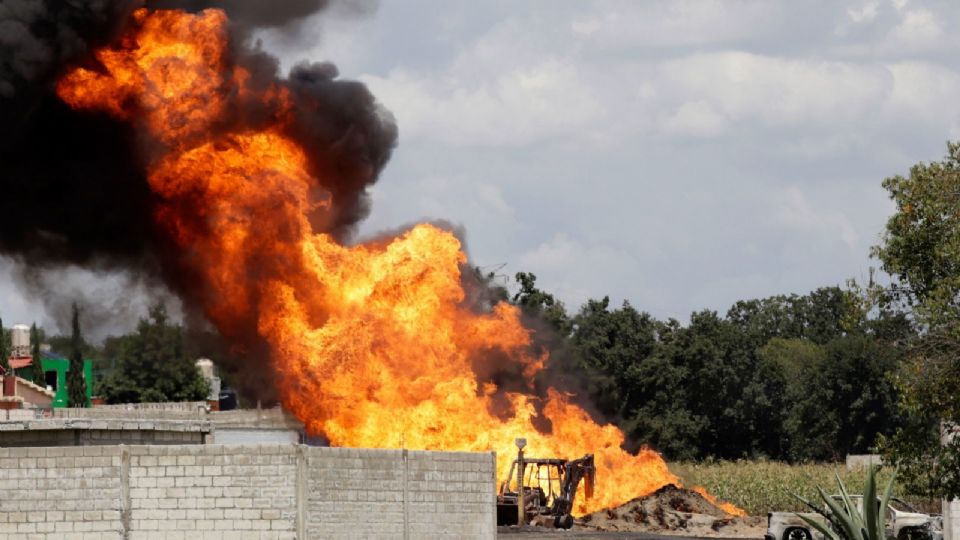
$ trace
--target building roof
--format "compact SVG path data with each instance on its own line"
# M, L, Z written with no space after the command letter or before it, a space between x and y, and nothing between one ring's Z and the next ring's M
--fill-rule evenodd
M9 363L10 367L14 369L21 369L32 365L32 357L20 357L18 358L10 358Z

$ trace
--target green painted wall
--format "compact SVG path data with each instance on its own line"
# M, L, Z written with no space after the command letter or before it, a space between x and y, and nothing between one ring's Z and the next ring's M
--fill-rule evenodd
M52 402L52 408L68 408L67 378L67 373L69 370L69 360L61 358L42 358L41 366L44 372L53 372L57 373L56 380L55 395ZM87 406L89 407L91 402L93 377L92 372L92 364L91 360L84 360L84 380L86 384Z

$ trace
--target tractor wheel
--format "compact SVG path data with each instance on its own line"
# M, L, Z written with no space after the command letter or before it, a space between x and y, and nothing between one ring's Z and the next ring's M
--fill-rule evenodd
M783 536L783 540L812 540L811 534L807 529L798 527L794 527L786 530Z
M564 515L556 517L554 522L555 528L562 529L571 529L574 523L574 518L569 514Z

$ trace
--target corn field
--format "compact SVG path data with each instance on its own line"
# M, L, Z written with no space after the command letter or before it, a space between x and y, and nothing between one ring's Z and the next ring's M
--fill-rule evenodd
M702 486L709 492L744 509L751 515L764 515L772 511L805 511L804 506L791 494L797 494L811 501L818 501L817 486L821 486L829 493L837 492L835 474L839 474L850 493L859 493L862 489L866 474L865 469L848 470L843 463L794 465L772 461L716 461L712 462L678 462L670 464L670 470L680 478L686 487ZM905 495L899 486L894 488L894 495L910 503L921 511L940 513L940 501ZM882 468L877 477L878 485L885 486L892 471Z

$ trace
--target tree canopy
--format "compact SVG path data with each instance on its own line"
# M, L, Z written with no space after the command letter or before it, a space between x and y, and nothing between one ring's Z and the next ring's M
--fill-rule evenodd
M169 322L165 308L161 303L150 309L149 318L140 320L135 333L114 339L110 345L115 355L113 369L99 385L98 392L108 403L123 403L204 400L209 392L209 387L192 360L184 351L182 328Z
M960 424L960 275L960 142L949 142L944 160L913 165L908 176L895 176L884 180L883 185L897 208L888 221L880 244L872 251L895 280L889 291L890 297L907 305L911 314L922 327L922 335L912 343L906 360L897 372L895 381L900 393L904 424L894 436L884 441L887 458L901 466L902 476L916 492L947 497L960 497L960 480L954 472L960 467L960 440L946 445L941 445L941 429Z
M547 323L534 340L551 348L551 363L559 362L568 374L575 374L598 414L619 424L633 445L650 445L673 459L762 457L795 461L842 459L847 453L868 453L880 435L891 435L900 424L895 391L888 375L896 369L903 355L905 334L913 328L888 312L874 308L858 287L823 287L805 295L783 295L737 302L723 315L709 310L693 313L687 325L674 320L661 321L626 302L615 308L607 298L589 300L571 317L553 295L538 288L534 274L518 273L519 292L511 297L527 317L539 317Z

